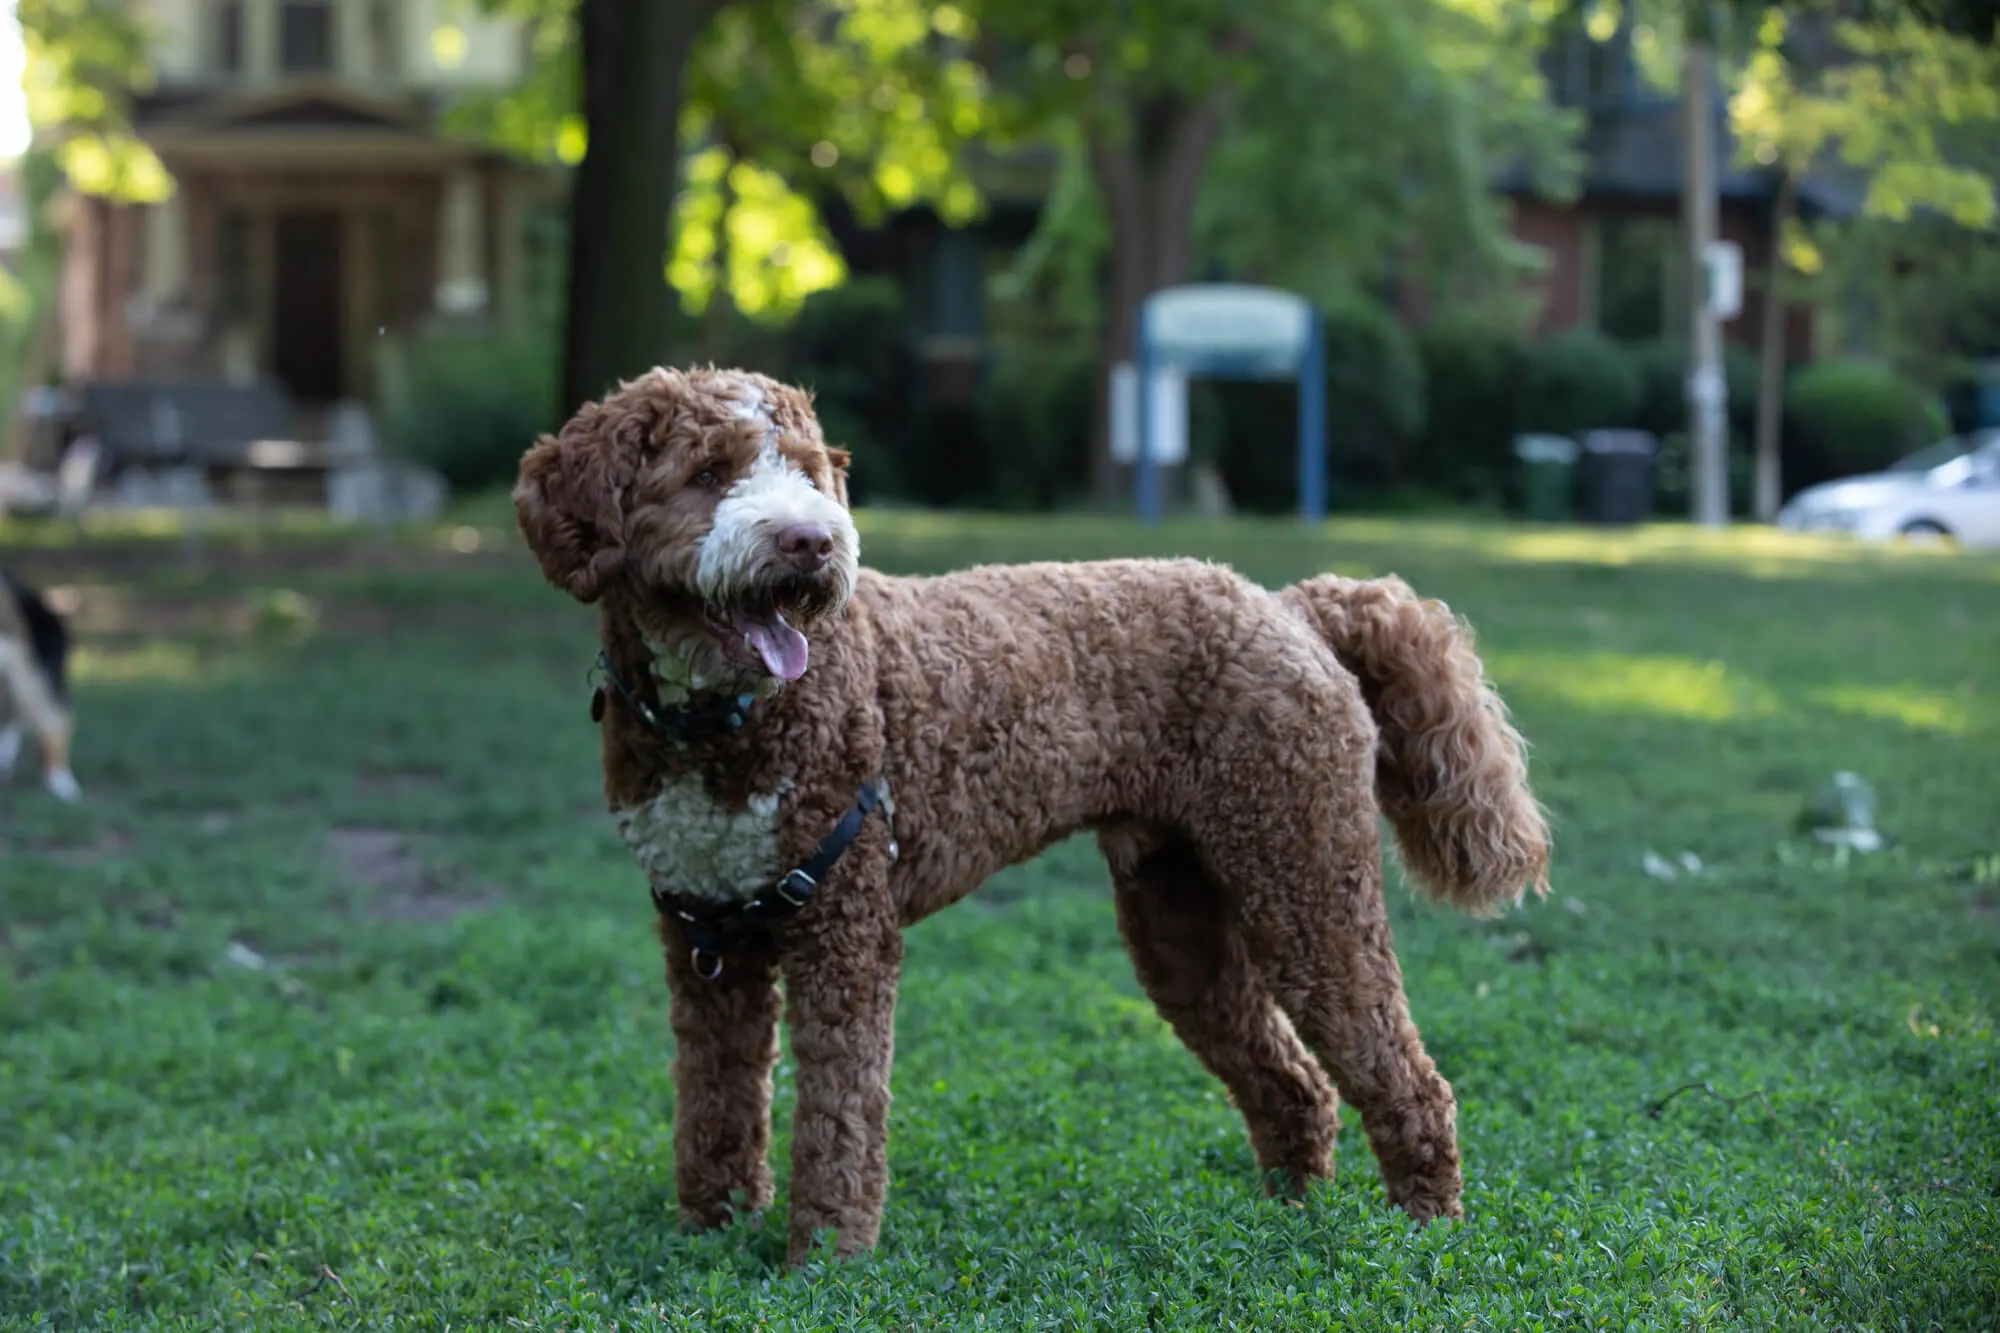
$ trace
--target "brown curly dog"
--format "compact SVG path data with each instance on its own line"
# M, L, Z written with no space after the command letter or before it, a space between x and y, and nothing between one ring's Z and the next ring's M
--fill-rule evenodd
M1080 830L1094 831L1110 863L1119 925L1145 989L1185 1044L1230 1089L1271 1187L1295 1190L1331 1174L1338 1090L1358 1106L1391 1200L1419 1220L1462 1215L1454 1098L1411 1023L1385 909L1376 814L1389 817L1411 876L1428 894L1467 911L1491 912L1547 887L1548 830L1527 785L1522 743L1484 677L1469 634L1441 603L1419 601L1401 581L1320 577L1274 593L1207 562L1163 560L983 567L935 578L891 578L862 568L846 497L847 452L826 445L806 393L757 374L701 369L651 372L595 403L525 453L514 497L522 530L552 584L601 608L600 719L607 803L654 892L672 999L678 1197L686 1221L708 1227L771 1202L770 1102L782 1007L797 1057L790 1262L830 1229L843 1256L876 1244L887 1185L886 1128L902 929L969 894L991 875Z

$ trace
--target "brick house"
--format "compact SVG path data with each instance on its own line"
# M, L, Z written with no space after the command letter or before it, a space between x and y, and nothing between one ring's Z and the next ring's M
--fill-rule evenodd
M550 192L549 173L439 133L439 109L452 94L507 86L521 76L528 55L520 25L441 0L135 0L154 37L155 86L136 99L134 126L175 180L173 197L153 205L123 205L80 195L66 200L68 235L58 306L60 371L70 384L99 379L277 381L303 406L376 398L385 354L397 338L441 319L505 328L522 317L529 211Z
M1556 101L1586 111L1585 167L1577 198L1565 204L1536 196L1523 176L1505 172L1496 183L1513 201L1513 235L1544 250L1549 264L1540 284L1544 298L1538 332L1585 326L1625 339L1685 338L1688 283L1680 236L1681 180L1680 106L1676 95L1651 87L1639 71L1629 27L1600 42L1576 25L1552 38L1543 65ZM1724 104L1715 105L1720 237L1742 248L1745 276L1742 310L1722 329L1726 342L1754 349L1760 341L1771 253L1775 174L1738 166ZM1861 196L1851 181L1816 175L1800 182L1797 199L1801 219L1853 213ZM1829 331L1824 310L1794 305L1785 312L1787 359L1806 360L1824 350Z

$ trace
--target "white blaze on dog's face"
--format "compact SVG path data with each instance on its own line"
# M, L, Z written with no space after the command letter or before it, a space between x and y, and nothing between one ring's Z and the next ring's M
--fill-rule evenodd
M739 418L765 430L763 441L747 467L729 481L716 505L708 531L697 542L694 587L711 616L741 634L741 647L756 654L771 676L790 681L802 675L809 664L809 644L790 618L845 606L858 574L858 534L846 507L820 487L798 454L815 442L797 441L788 454L770 404L756 384L743 384L734 411Z
M770 690L808 670L813 629L844 609L858 578L859 539L845 500L846 451L827 446L805 392L763 376L739 371L653 371L583 409L554 437L544 437L525 457L514 497L522 529L551 581L586 602L610 597L629 616L655 655L655 676L669 699L722 686Z

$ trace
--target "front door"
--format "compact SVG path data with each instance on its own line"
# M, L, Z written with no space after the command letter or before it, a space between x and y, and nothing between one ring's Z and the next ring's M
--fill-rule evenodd
M274 251L273 370L278 379L300 403L326 403L341 397L345 387L342 359L342 230L340 214L329 211L280 213L276 218Z

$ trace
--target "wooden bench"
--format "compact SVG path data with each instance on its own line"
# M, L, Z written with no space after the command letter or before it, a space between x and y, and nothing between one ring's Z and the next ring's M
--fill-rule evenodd
M281 386L271 383L235 384L218 381L104 381L89 382L80 389L76 430L98 441L102 475L108 478L128 470L200 472L217 498L234 503L325 505L327 472L348 458L349 450L325 443L300 441L296 431L298 412Z

